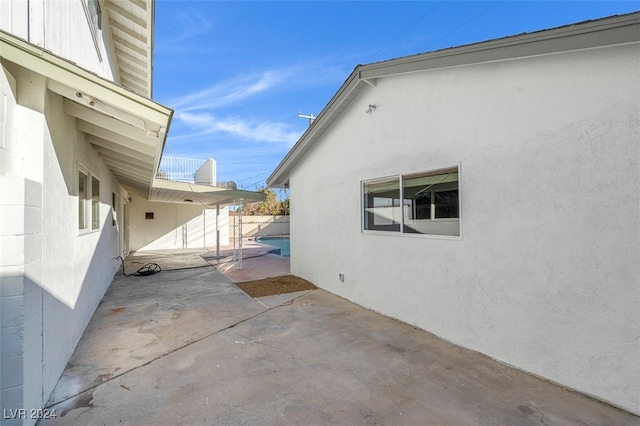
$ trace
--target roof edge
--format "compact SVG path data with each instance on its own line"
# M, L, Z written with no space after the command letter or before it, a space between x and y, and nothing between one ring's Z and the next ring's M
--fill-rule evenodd
M349 97L355 90L356 94L366 85L375 85L375 80L379 78L437 69L507 60L630 43L640 42L640 11L623 15L616 15L523 34L510 36L454 47L363 65L358 65L320 113L314 122L304 133L266 180L268 187L288 187L289 175L294 166L337 118L337 105L346 108L355 96ZM588 36L599 32L597 38Z

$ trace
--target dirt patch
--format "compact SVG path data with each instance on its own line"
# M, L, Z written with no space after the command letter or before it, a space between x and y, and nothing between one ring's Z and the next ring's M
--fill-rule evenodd
M294 292L308 290L316 289L317 287L305 279L292 275L287 275L285 276L275 277L240 283L236 283L236 285L250 296L255 298Z

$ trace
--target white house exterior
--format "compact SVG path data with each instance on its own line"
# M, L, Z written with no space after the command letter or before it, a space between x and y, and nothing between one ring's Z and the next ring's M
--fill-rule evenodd
M415 325L463 346L640 415L640 14L634 13L357 67L267 181L268 185L291 187L291 272L354 302Z
M68 1L46 0L0 0L0 394L1 424L34 424L37 419L29 413L44 406L92 315L120 265L116 257L128 255L133 243L153 225L139 221L136 214L170 206L175 215L169 219L174 229L183 226L184 212L202 214L204 207L218 209L236 198L261 199L262 194L196 185L162 183L155 178L173 111L151 100L151 84L154 4L152 0L84 0ZM185 206L197 191L200 207Z

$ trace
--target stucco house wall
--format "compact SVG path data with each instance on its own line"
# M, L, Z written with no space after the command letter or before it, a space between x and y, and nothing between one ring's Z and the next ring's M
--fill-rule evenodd
M377 78L374 86L367 86L289 172L291 201L291 272L359 304L423 328L443 338L636 413L640 413L640 343L638 339L640 295L640 143L639 103L640 95L640 51L637 43L429 70ZM459 166L461 237L443 237L362 232L362 180Z
M156 202L152 202L131 193L130 212L131 235L130 246L131 251L167 249L199 248L216 247L216 209L206 209L201 205L175 204ZM219 208L218 227L220 234L220 246L229 245L229 206ZM147 219L147 213L152 213L153 219Z
M118 255L119 236L111 218L112 193L126 194L93 149L78 136L74 118L65 115L62 111L62 97L46 90L44 77L23 72L15 78L17 99L6 83L15 77L5 68L3 75L2 95L7 97L12 118L2 154L5 165L11 163L12 167L3 168L3 193L16 192L17 202L3 209L3 267L8 268L3 271L2 366L2 404L8 409L18 407L42 407L56 383L118 266L112 258ZM78 171L79 163L100 180L100 226L99 230L83 233L78 230ZM5 276L19 287L5 295ZM20 206L22 198L30 200L30 204Z
M63 113L63 97L47 89L47 77L4 62L0 72L0 206L2 229L0 238L0 407L4 413L23 408L29 410L43 407L118 267L115 257L122 253L122 238L118 231L119 224L112 226L112 194L116 194L116 211L122 211L122 201L127 195L97 153L79 134L75 118ZM81 2L44 2L4 1L0 3L0 28L67 58L105 78L113 78L104 41L96 49ZM78 166L83 167L100 181L100 228L94 231L80 232L78 228ZM1 424L33 424L37 419L27 415L24 419L3 417ZM74 23L62 28L61 22Z

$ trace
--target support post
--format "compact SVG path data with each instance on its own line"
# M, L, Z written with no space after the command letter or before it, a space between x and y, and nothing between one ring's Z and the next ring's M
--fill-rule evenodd
M220 237L219 220L219 216L220 212L219 205L216 205L216 220L215 224L216 228L216 258L219 259L220 257Z

